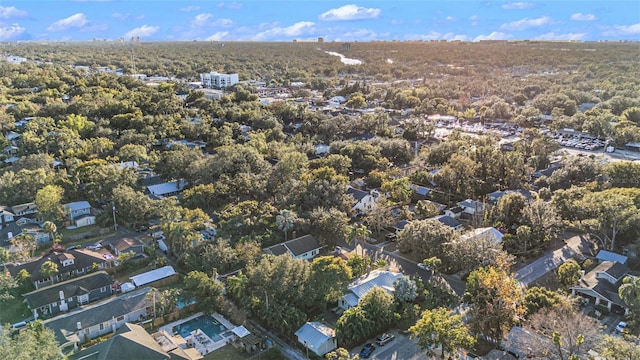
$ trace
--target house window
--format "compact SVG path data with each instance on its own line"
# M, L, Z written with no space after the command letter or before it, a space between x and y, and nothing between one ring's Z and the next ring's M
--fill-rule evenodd
M100 323L102 324L99 324L99 330L104 330L104 323Z
M102 287L101 289L101 293L107 292L106 291L106 287Z
M116 318L116 321L119 322L124 321L125 317L124 315L122 316L120 316Z

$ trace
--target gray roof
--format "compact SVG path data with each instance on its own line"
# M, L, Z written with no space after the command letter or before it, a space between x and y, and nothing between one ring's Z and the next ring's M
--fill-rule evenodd
M366 192L362 190L357 189L352 187L348 187L347 192L347 194L351 195L353 197L358 201L360 201L369 194Z
M144 328L135 324L127 323L118 330L114 336L105 341L99 343L69 356L69 360L115 360L126 359L165 360L170 359L170 355L162 349L162 348Z
M577 285L571 288L576 290L587 289L594 291L604 298L616 304L626 308L627 307L623 300L618 296L619 281L628 273L628 268L624 265L620 263L609 261L605 261L601 263L579 280ZM598 277L598 273L605 273L616 279L616 283L612 283L606 279Z
M27 211L35 211L37 210L37 206L34 202L31 202L27 203L16 205L12 207L11 208L14 214L18 214Z
M459 221L454 218L450 216L444 215L440 215L432 218L430 219L436 220L440 222L445 225L455 229L462 225Z
M360 299L368 292L375 287L379 287L384 289L389 292L393 291L395 287L394 283L399 279L403 277L403 274L390 272L391 271L374 270L356 280L348 286L348 290Z
M401 231L411 222L407 220L400 220L394 225L394 229L396 229L397 231Z
M83 328L87 328L133 312L139 310L152 306L151 300L147 299L147 293L155 290L148 287L130 292L94 305L87 306L75 311L50 319L43 321L44 325L54 331L58 343L63 344L69 341L67 337L73 337L78 330L76 324L81 323Z
M99 289L112 284L110 276L103 270L45 287L28 293L23 295L27 303L32 310L55 302L59 299L59 292L63 291L65 298L86 294L93 290Z
M299 341L303 341L310 345L313 349L318 349L328 340L335 337L335 330L328 326L319 322L306 322L302 327L297 330L295 334L299 339Z
M628 257L623 255L608 251L604 250L600 250L596 256L596 258L600 261L610 261L617 262L625 265L628 260Z
M72 211L77 210L81 210L89 208L90 209L91 207L89 202L87 201L79 201L75 202L69 203L62 205Z
M269 252L274 255L278 256L284 254L288 252L293 256L299 256L313 250L321 249L323 247L312 235L308 234L279 244L274 245L265 249L265 251Z
M131 282L138 287L175 275L176 273L172 266L169 265L156 269L137 275L130 277Z
M33 281L37 281L43 279L43 278L39 271L43 263L47 261L53 261L58 267L59 271L63 272L67 272L71 270L83 269L92 266L94 262L99 264L107 262L100 253L86 249L75 249L75 250L59 252L57 251L52 251L40 258L34 261L16 266L9 267L8 269L13 276L17 275L24 268L31 276ZM62 264L63 257L70 255L74 257L74 264L63 267Z
M160 184L147 186L148 191L152 194L161 196L163 195L175 193L183 190L187 184L186 180L176 181L168 182Z

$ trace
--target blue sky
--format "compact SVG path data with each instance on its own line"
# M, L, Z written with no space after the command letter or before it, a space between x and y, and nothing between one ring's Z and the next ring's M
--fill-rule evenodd
M236 0L231 2L186 0L30 0L8 1L0 0L0 41L27 40L55 40L128 39L139 36L142 41L236 40L271 41L312 40L322 37L327 41L417 40L455 40L476 41L485 39L602 40L640 40L640 0L617 1L597 0L568 1L562 0L536 1L467 1L401 0L370 1L298 0Z

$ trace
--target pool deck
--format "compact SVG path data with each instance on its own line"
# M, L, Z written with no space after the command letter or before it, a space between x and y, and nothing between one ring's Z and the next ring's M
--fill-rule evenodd
M224 335L231 332L229 331L236 327L217 312L211 315L211 316L228 330L219 334L222 339L216 342L211 339L199 329L193 331L191 335L186 338L187 342L191 343L194 348L203 356L227 345L229 337ZM164 326L159 329L161 331L166 331L167 333L175 335L174 328L184 323L199 317L208 316L203 313L199 312L188 317L171 323Z

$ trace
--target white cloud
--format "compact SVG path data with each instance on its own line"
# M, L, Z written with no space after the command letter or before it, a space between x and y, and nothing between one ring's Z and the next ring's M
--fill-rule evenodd
M535 5L534 3L524 2L509 2L511 3L506 3L502 5L503 10L504 9L528 9L534 7Z
M20 10L13 6L8 7L4 7L0 6L0 18L7 19L12 18L25 17L29 14L25 11Z
M537 18L526 18L519 20L503 24L501 27L502 30L514 30L519 31L541 26L547 25L552 23L551 17L546 16L542 16Z
M52 32L60 31L64 31L72 28L76 28L78 29L83 27L87 25L89 21L83 13L78 13L68 17L64 19L59 20L51 24L47 29L49 31L54 31Z
M541 40L581 40L585 37L586 33L569 33L559 34L554 32L550 32L548 33L539 35L534 39Z
M492 40L506 40L512 38L512 36L508 34L501 32L493 32L487 35L479 35L474 38L473 41Z
M116 13L112 13L111 17L117 19L122 20L126 20L130 18L131 16L132 15L128 13L124 13L114 12Z
M219 41L221 40L229 34L228 30L223 32L217 32L214 34L205 39L208 41Z
M155 26L143 25L143 26L135 28L127 32L124 36L124 38L137 37L147 37L152 35L156 33L160 28L159 26Z
M315 28L315 23L307 21L301 21L287 27L279 27L277 26L268 30L259 33L254 36L254 40L260 40L271 39L279 36L290 37L298 36L312 32Z
M195 27L200 27L206 25L208 21L212 16L212 14L206 13L196 15L190 24Z
M6 25L0 26L0 40L9 40L13 39L22 34L27 30L23 27L17 24L13 24L11 25Z
M320 15L319 19L323 21L334 21L353 20L372 19L377 18L381 15L381 10L377 8L368 8L362 7L352 4L337 8L331 9Z
M200 9L200 6L190 5L192 6L187 6L179 9L181 10L179 11L186 12L196 11Z
M469 20L476 21L480 18L478 15L471 15L473 16L469 17Z
M356 30L340 34L340 37L336 38L335 41L369 41L378 39L378 35L375 31L367 29L356 29Z
M222 2L217 4L217 6L221 8L233 9L235 10L240 9L242 8L242 4L236 3L238 2L226 3Z
M640 34L640 23L636 23L638 24L626 25L617 25L613 27L613 29L603 32L603 35L608 36L620 36L635 35Z
M391 19L391 24L394 25L399 25L404 23L404 21L403 20L393 19L392 21Z
M453 21L456 19L452 16L447 16L446 19L448 21Z
M460 34L456 34L452 32L446 33L442 33L435 31L431 31L423 34L407 34L406 37L407 40L420 40L424 41L437 40L445 40L450 41L454 40L467 41L468 39L467 35Z
M591 21L596 20L596 16L593 14L584 14L579 12L571 15L570 19L574 21Z

